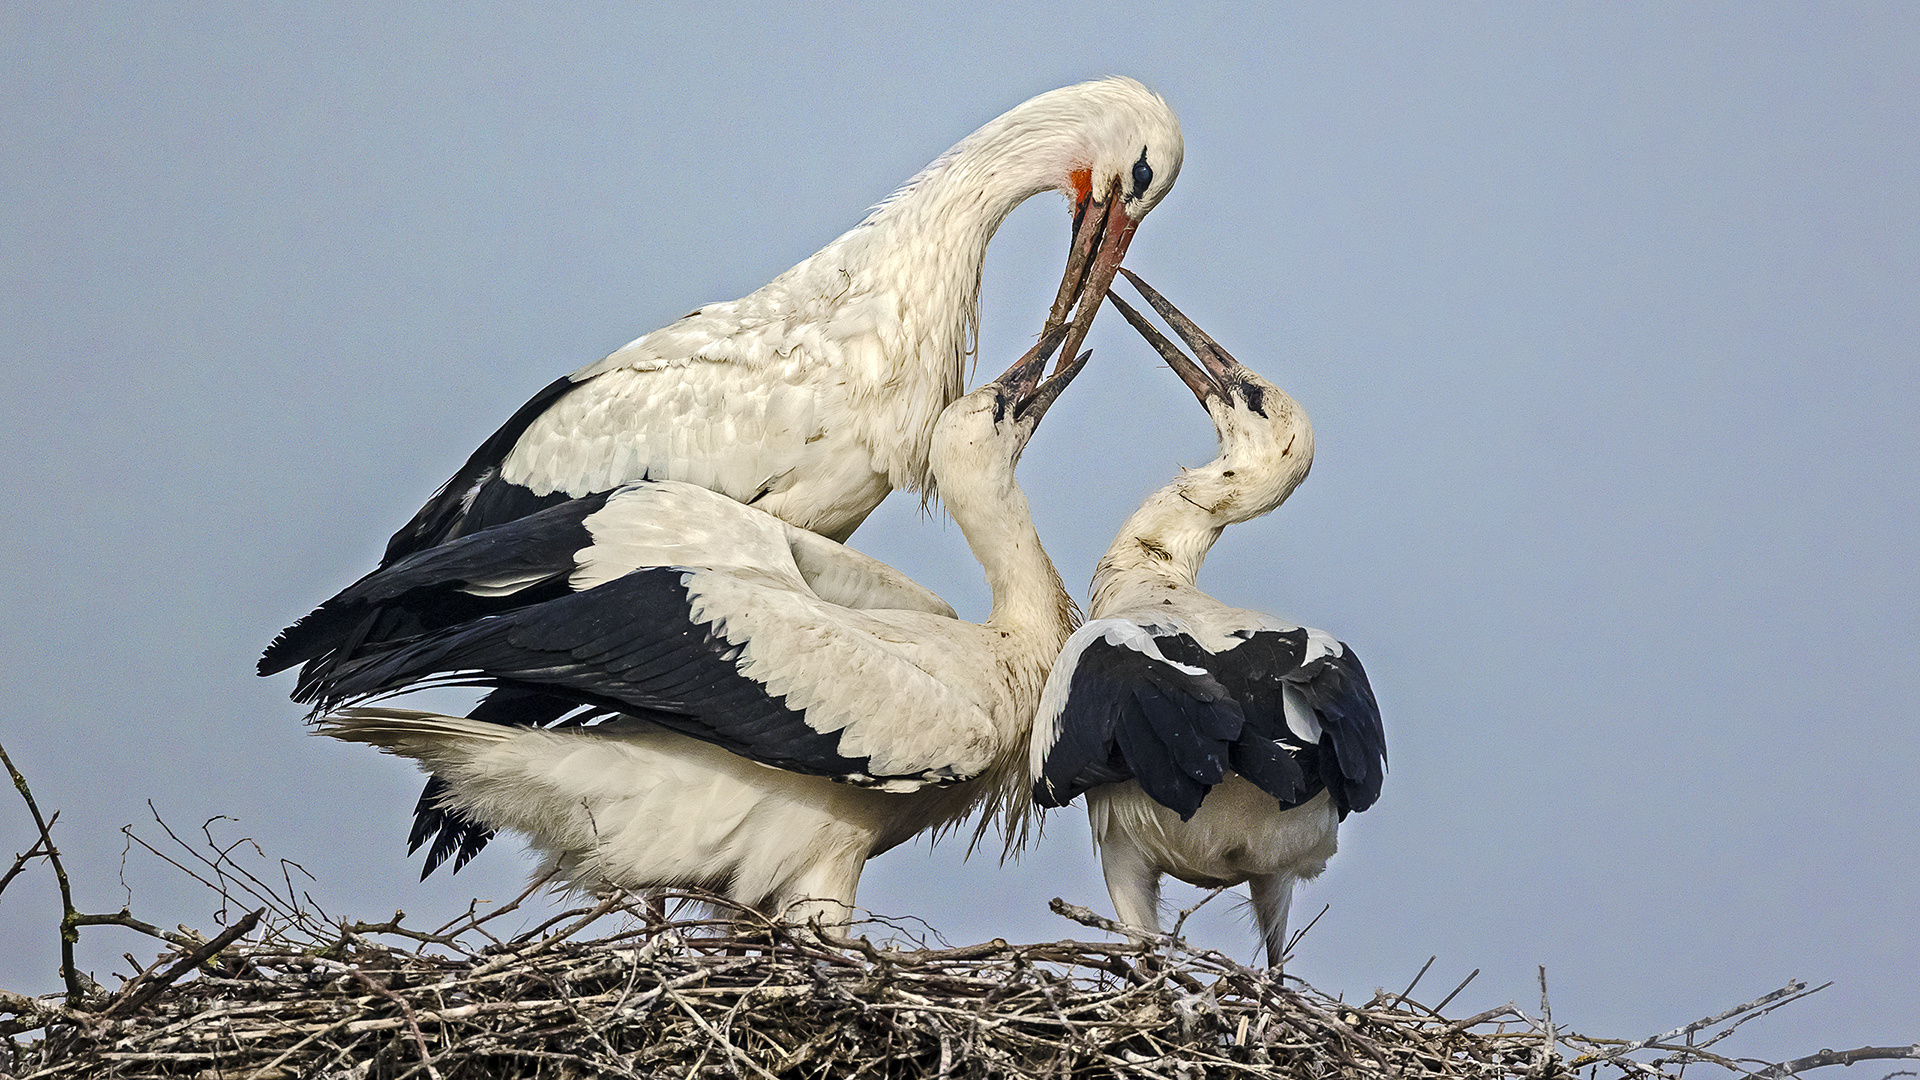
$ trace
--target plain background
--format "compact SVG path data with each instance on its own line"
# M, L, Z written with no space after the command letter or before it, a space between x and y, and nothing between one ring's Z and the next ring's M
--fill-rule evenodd
M1331 630L1365 658L1388 721L1393 770L1378 807L1348 821L1333 869L1298 898L1296 926L1329 904L1290 971L1351 999L1403 986L1432 954L1426 1001L1479 968L1455 1015L1514 999L1531 1012L1545 964L1560 1025L1622 1039L1650 1035L1801 978L1837 984L1723 1043L1760 1058L1920 1038L1920 863L1916 863L1916 633L1920 624L1920 8L1902 4L1276 4L1258 16L1206 4L773 6L710 4L664 14L632 5L70 5L11 3L0 16L0 244L6 272L0 735L51 810L83 908L209 926L209 894L125 843L120 825L157 835L147 803L182 832L249 838L312 873L311 893L337 915L426 919L517 891L527 863L513 842L422 886L402 843L419 778L404 762L306 736L286 678L257 680L252 661L275 631L372 566L387 536L536 388L706 301L741 296L827 241L949 144L1028 95L1114 72L1158 88L1182 117L1189 153L1177 187L1142 229L1128 263L1311 412L1320 449L1312 477L1279 513L1228 532L1202 578L1221 598ZM1176 469L1212 457L1210 428L1185 391L1111 314L1094 329L1095 365L1051 414L1022 466L1044 538L1076 592L1126 513ZM1108 908L1077 809L1015 867L923 842L873 863L860 896L873 911L924 918L953 942L1091 934L1046 913L1050 896ZM1049 302L1068 234L1062 199L1037 198L1008 221L987 265L980 373L994 373L1026 347ZM985 590L955 528L896 497L854 539L980 617ZM0 987L39 993L57 988L52 875L36 866L0 895ZM1224 897L1196 919L1199 940L1254 958L1253 933ZM147 941L108 927L85 934L82 957L104 977ZM0 809L0 848L26 850L33 833L20 806Z

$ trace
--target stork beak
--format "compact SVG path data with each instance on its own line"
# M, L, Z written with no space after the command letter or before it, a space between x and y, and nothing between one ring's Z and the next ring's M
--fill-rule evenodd
M1076 205L1074 232L1066 268L1047 324L1048 328L1065 325L1071 330L1061 353L1061 368L1075 357L1134 235L1138 222L1126 213L1120 183L1116 177L1103 202L1094 200L1091 187Z
M1177 347L1116 294L1109 294L1108 298L1139 333L1155 348L1204 406L1210 398L1228 398L1227 387L1241 380L1238 361L1154 289L1130 271L1121 271L1194 352L1197 361L1182 354Z
M1071 331L1067 325L1056 325L1044 332L1038 343L994 381L1003 387L1012 404L1011 411L1016 421L1035 426L1053 402L1089 361L1090 351L1069 362L1063 359L1051 377L1043 378L1047 360Z

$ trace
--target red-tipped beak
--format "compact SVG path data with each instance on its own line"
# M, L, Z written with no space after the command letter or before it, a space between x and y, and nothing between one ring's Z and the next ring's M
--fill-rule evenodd
M1067 324L1069 330L1054 371L1071 361L1076 355L1121 263L1139 222L1126 213L1119 179L1115 180L1103 202L1093 201L1091 190L1082 198L1076 210L1074 234L1062 282L1047 323L1048 329Z

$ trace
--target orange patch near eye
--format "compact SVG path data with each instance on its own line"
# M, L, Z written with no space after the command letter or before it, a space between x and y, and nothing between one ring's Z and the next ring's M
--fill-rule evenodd
M1083 168L1075 170L1069 174L1076 205L1083 204L1088 200L1091 194L1091 168Z

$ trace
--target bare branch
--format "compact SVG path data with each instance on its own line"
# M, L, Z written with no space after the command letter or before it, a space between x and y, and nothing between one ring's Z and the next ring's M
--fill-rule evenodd
M1624 1044L1604 1053L1583 1054L1567 1063L1568 1070L1578 1069L1597 1062L1617 1060L1624 1055L1657 1043L1665 1043L1742 1013L1763 1007L1785 998L1799 996L1807 989L1804 982L1795 981L1783 988L1753 1000L1664 1033Z
M32 860L45 857L49 849L46 836L43 834L27 852L15 855L13 865L0 879L0 892L4 892L5 888L15 877L19 875ZM57 810L47 821L48 831L58 821L59 813Z
M1760 1071L1757 1076L1766 1080L1778 1080L1810 1069L1834 1065L1851 1065L1862 1060L1885 1060L1920 1059L1920 1043L1906 1046L1862 1047L1846 1051L1821 1050L1817 1053L1774 1065Z
M78 913L73 904L69 880L50 833L51 821L42 816L26 780L0 743L0 758L27 806L39 832L40 846L44 847L45 856L54 870L62 903L62 918L60 926L61 970L70 1005L76 1005L83 996L83 986L75 963L74 948L78 940L78 927L72 920Z
M263 909L249 913L223 932L192 951L163 973L141 985L137 979L123 990L120 997L108 1006L102 1015L110 1017L125 1016L135 1013L173 982L201 965L253 929L263 913Z

